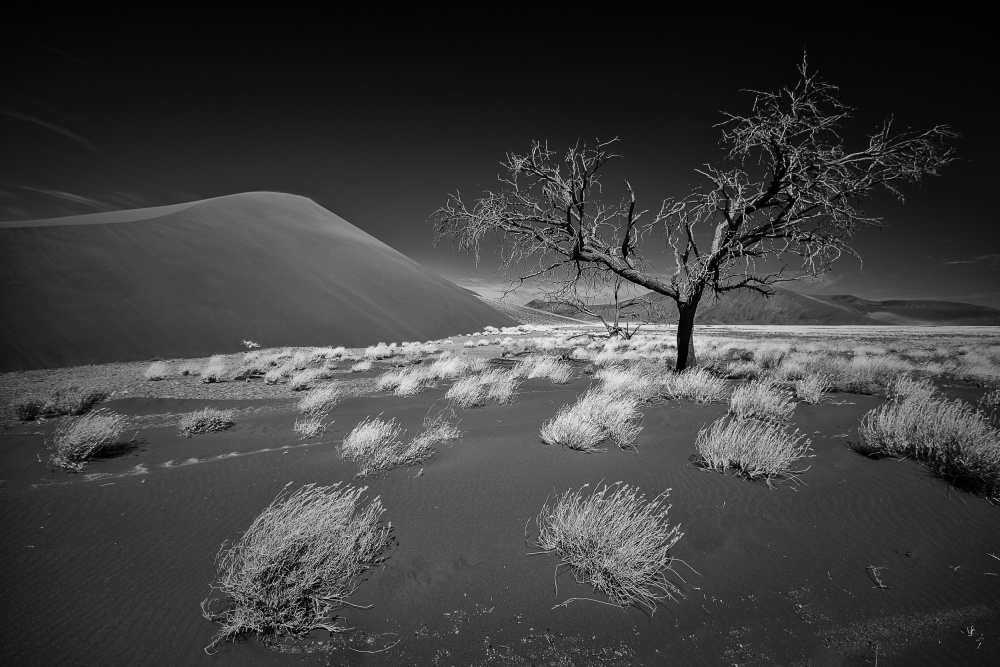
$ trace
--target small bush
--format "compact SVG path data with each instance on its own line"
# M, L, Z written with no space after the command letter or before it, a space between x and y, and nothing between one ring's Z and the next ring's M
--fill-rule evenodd
M933 394L927 395L927 386L908 386L901 395L900 388L898 380L890 401L864 415L859 428L860 441L851 446L858 452L873 457L912 457L927 464L933 473L960 489L981 495L991 502L1000 504L1000 433L969 405L959 400L950 401Z
M695 401L700 404L721 402L728 396L728 389L724 380L701 368L686 370L664 378L664 390L667 395L676 399L683 398Z
M179 433L189 438L196 434L212 432L224 430L234 425L234 410L223 410L207 407L202 410L189 413L182 416L179 423Z
M384 510L378 496L363 508L359 503L366 488L341 487L340 482L328 487L307 485L290 494L284 489L231 547L222 546L216 558L217 580L210 585L224 596L224 608L218 612L211 611L217 599L207 599L200 603L204 617L222 625L207 649L254 633L267 642L284 637L303 638L315 629L340 632L347 629L337 623L336 612L348 604L348 598L356 591L361 576L369 569L383 562L392 543L390 536L391 527L378 521Z
M101 408L60 425L53 434L52 440L47 443L50 453L50 464L73 472L79 472L88 460L96 454L117 444L128 422L124 416L116 414L105 408Z
M473 374L481 373L489 368L489 361L482 357L459 355L444 354L428 367L428 373L437 379L454 379Z
M730 413L741 419L753 418L783 422L789 419L794 410L795 404L789 392L771 378L765 378L747 383L739 386L734 389L730 397Z
M322 369L308 369L297 372L289 378L289 388L294 391L302 391L308 389L322 374Z
M169 377L169 366L164 362L158 361L152 363L144 372L144 376L147 380L156 381Z
M376 345L365 348L364 353L364 357L369 360L378 360L392 357L397 352L395 343L387 345L383 342L381 342Z
M297 408L300 413L308 415L318 415L328 413L346 394L346 388L344 384L335 382L313 388L304 395L299 401Z
M206 365L200 370L199 375L202 382L209 383L221 382L225 378L226 370L226 366L225 357L218 355L210 358Z
M41 412L44 403L41 399L33 398L25 398L15 403L15 408L18 419L24 421L31 421L36 419Z
M674 561L669 551L682 536L679 525L670 525L668 521L668 489L649 501L635 489L619 481L610 487L606 485L588 496L583 493L586 485L578 491L567 490L552 503L547 502L536 519L539 533L534 545L543 553L557 553L563 565L569 566L578 584L589 584L609 598L613 604L623 607L633 605L646 607L652 614L660 601L682 594L680 589L666 577Z
M365 361L360 361L351 366L350 372L354 373L370 371L373 366L372 361L368 360L363 360Z
M444 396L454 404L463 408L470 408L495 403L503 405L511 403L516 399L517 391L520 385L520 379L512 372L498 369L494 369L475 375L464 377L456 381Z
M642 415L637 397L619 393L589 389L580 396L575 404L563 406L552 419L543 424L539 435L545 444L555 444L586 452L600 451L599 444L609 438L621 448L634 447L640 431Z
M556 356L548 355L531 355L516 364L512 370L517 376L529 379L540 378L548 378L553 384L565 384L571 381L573 377L573 371L571 366Z
M300 436L300 439L308 439L320 436L324 434L328 426L323 421L326 416L324 412L317 414L306 414L297 418L293 426L293 431Z
M433 456L435 452L434 444L460 437L461 432L440 412L438 416L425 418L423 430L407 444L402 441L402 429L393 419L387 422L380 419L367 418L357 425L343 441L341 447L341 455L359 464L358 477L365 477L398 467L419 463Z
M102 389L83 387L70 386L57 389L47 398L40 402L39 412L34 416L67 415L78 416L86 413L91 410L93 406L107 398L110 394ZM36 402L37 399L32 398L21 402L25 404L23 411L29 415L34 409L30 404Z
M806 456L809 449L809 441L797 431L790 432L782 426L763 421L734 419L725 417L698 432L696 439L698 455L698 464L705 468L722 472L731 469L751 480L762 479L770 485L772 479L786 479L797 480L796 476L806 470L795 470L791 467L800 459Z
M823 393L829 388L830 384L826 376L814 373L806 375L795 382L795 394L798 399L810 404L817 404L821 402Z

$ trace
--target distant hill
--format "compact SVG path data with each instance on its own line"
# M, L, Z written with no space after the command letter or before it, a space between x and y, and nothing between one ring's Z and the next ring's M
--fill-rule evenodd
M1000 326L1000 309L954 302L918 300L871 301L848 295L823 296L802 294L776 287L774 297L765 298L756 293L743 291L727 294L717 301L707 297L702 301L696 316L697 323L702 324L844 325L903 325ZM676 309L671 299L652 293L646 297L655 307L654 321L671 323L676 321ZM580 314L571 306L534 299L525 306L567 316L591 319ZM606 304L592 308L608 319L613 317L613 306ZM644 316L645 309L625 301L626 312L638 313L641 320Z
M238 351L244 338L266 346L333 345L360 346L378 342L425 340L483 329L484 325L513 326L517 322L305 197L259 191L173 206L35 221L0 224L0 371L162 358L194 357Z

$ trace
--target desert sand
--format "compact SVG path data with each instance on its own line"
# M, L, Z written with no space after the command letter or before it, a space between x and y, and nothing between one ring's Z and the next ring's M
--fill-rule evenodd
M363 388L364 381L389 368L391 359L360 375L359 390L331 411L332 427L318 440L299 440L293 432L295 392L280 386L241 401L237 393L263 387L260 378L205 386L192 376L147 383L139 379L144 364L120 365L116 377L130 388L102 405L132 418L137 444L118 456L93 460L80 475L47 469L45 440L59 421L6 423L0 448L3 653L9 664L162 664L269 665L294 664L451 665L873 664L888 665L995 664L1000 655L1000 514L987 501L954 490L914 461L868 460L849 449L862 414L885 401L883 396L834 393L818 405L797 404L791 423L811 437L813 452L800 483L767 485L700 469L691 463L697 430L726 413L726 407L672 399L645 405L637 448L588 454L540 443L539 426L593 383L586 363L574 362L576 378L567 386L527 379L514 404L458 410L463 437L423 464L356 481L357 465L338 456L339 440L364 418L384 414L414 432L427 412L444 407L448 381L408 399ZM214 577L213 559L223 541L234 541L284 486L337 482L368 486L367 497L380 496L398 544L385 565L370 572L351 601L371 609L346 608L343 615L352 632L331 636L321 631L276 653L252 639L224 646L213 658L202 652L217 629L198 610ZM647 613L574 598L604 599L566 574L555 578L556 556L530 555L534 518L552 495L603 481L636 484L648 497L670 488L670 519L685 533L672 552L686 563L671 576L685 596ZM177 414L207 406L237 408L236 426L226 431L181 438L176 431ZM974 401L985 389L963 383L943 383L948 395ZM497 347L467 351L498 358ZM441 346L463 351L461 337ZM206 398L223 389L228 400ZM887 589L877 588L872 566Z

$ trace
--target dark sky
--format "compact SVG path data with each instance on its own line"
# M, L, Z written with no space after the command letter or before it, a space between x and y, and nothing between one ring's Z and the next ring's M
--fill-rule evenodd
M332 20L271 10L237 23L206 17L87 28L26 19L5 43L0 123L0 220L28 219L175 203L255 190L283 191L308 197L449 279L484 290L499 281L488 261L478 267L444 247L434 249L428 216L457 188L468 198L493 186L505 151L524 152L535 138L561 148L578 139L621 137L622 158L604 175L609 194L617 194L625 177L635 186L641 208L656 209L666 195L683 195L698 179L693 169L718 157L720 110L747 112L753 99L742 88L770 90L794 83L804 47L812 66L841 89L841 99L858 110L846 133L849 148L865 140L864 133L892 114L901 127L948 123L964 136L957 144L963 160L941 176L906 190L906 205L879 196L870 205L889 225L860 232L856 243L865 265L846 257L825 280L794 288L814 293L849 293L868 298L944 298L1000 307L1000 249L993 198L997 192L996 61L991 42L967 25L934 17L882 22L856 14L810 24L798 15L757 24L721 13L668 21L635 13L587 17L576 22L537 13L453 16L445 22L423 15Z

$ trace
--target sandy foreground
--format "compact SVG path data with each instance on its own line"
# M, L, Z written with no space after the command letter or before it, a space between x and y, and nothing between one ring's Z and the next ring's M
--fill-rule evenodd
M92 461L80 475L48 470L44 440L59 423L6 423L0 442L0 587L3 657L6 664L156 664L589 665L744 664L856 665L971 664L1000 664L1000 514L995 506L952 489L912 461L868 460L848 449L862 415L885 400L879 396L832 394L821 405L798 404L791 424L811 436L813 453L800 484L763 485L692 466L696 432L726 412L726 406L667 401L645 407L637 453L610 448L595 455L544 445L537 436L541 424L592 383L586 375L565 386L528 379L515 404L458 410L464 437L423 464L356 481L357 465L338 456L339 440L366 416L393 417L413 434L428 411L443 408L448 382L408 399L364 390L386 365L380 363L330 415L335 422L319 440L302 441L292 432L297 394L255 381L202 385L195 377L145 383L141 365L115 365L124 389L103 405L132 418L138 445L123 455ZM234 541L285 485L337 482L368 486L367 497L380 496L399 544L384 566L371 571L351 601L372 608L343 610L350 633L332 636L323 631L278 653L252 640L224 645L214 658L202 651L218 628L200 615L199 602L212 595L213 559L223 541ZM597 603L604 598L565 573L555 578L556 556L530 555L535 516L553 494L606 481L636 485L649 497L671 488L671 518L685 532L673 553L697 572L678 564L675 580L686 597L660 606L653 615ZM176 415L209 405L238 408L237 426L223 432L179 438ZM950 395L971 397L983 390L955 386ZM872 566L887 589L875 587Z

